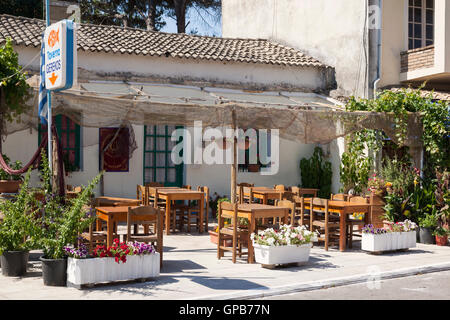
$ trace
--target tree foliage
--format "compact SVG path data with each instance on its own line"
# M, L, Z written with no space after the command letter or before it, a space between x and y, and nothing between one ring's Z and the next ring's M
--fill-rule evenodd
M25 110L25 103L29 96L29 86L26 82L26 74L22 72L22 68L19 64L18 59L18 54L13 50L11 38L7 38L5 44L0 47L0 135L2 135L4 131L6 121L10 122L19 117Z
M31 18L43 19L44 15L43 4L43 0L0 0L0 14L8 14L16 16L21 16Z

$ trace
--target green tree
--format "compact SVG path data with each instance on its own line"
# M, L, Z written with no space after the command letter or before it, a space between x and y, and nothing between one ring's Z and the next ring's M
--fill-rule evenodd
M20 118L20 115L25 111L26 107L25 103L29 96L29 86L26 81L26 76L18 62L18 54L13 50L11 38L8 38L3 46L0 47L0 139L5 132L6 122L11 122L15 119ZM1 151L1 138L0 140L0 153Z
M44 15L43 6L43 0L0 0L0 14L8 14L16 16L21 16L31 18L43 19Z

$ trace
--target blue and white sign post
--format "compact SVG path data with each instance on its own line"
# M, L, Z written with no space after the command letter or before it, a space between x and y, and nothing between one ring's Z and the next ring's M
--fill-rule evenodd
M70 20L62 20L50 25L49 0L46 0L46 28L44 33L41 52L41 77L39 107L39 115L43 123L46 114L48 130L48 157L50 169L52 173L52 134L51 130L52 122L51 91L62 91L70 88L76 83L77 75L77 50L76 27L74 22ZM47 92L47 99L43 98L45 91Z

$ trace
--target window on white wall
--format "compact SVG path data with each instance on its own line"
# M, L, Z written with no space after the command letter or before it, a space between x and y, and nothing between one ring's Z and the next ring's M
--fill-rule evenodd
M414 49L419 48L427 46L434 44L434 0L409 0L408 13L408 49Z

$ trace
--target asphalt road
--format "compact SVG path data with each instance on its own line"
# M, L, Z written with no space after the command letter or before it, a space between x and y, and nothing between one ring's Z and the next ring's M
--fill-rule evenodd
M338 287L289 294L285 295L268 297L258 300L331 300L404 300L450 300L450 271L430 273L402 278L384 280L376 282L364 283Z

